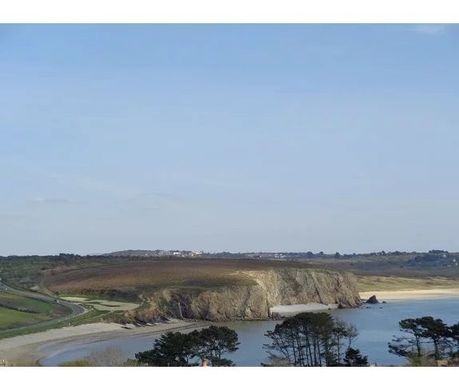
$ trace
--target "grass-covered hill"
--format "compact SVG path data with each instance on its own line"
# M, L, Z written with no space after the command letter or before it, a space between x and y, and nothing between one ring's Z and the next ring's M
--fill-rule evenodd
M65 307L51 302L47 302L37 299L21 296L4 291L0 291L0 331L34 324L60 317L68 313Z

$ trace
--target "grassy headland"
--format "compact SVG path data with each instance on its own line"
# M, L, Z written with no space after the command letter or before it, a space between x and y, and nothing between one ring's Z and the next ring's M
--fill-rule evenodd
M436 277L414 278L391 276L377 276L359 275L357 279L359 291L392 291L415 290L440 289L459 288L459 280L455 279L450 279L442 277Z

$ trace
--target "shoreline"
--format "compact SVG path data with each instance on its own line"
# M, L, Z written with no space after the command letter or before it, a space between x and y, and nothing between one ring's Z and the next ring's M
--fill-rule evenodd
M95 342L104 341L119 337L132 337L146 335L156 336L169 331L180 331L201 328L209 325L209 322L197 321L173 320L169 322L140 327L126 326L115 323L93 323L63 328L51 329L41 332L0 339L0 360L5 359L9 365L18 366L33 366L40 365L41 360L62 352L71 343L89 344ZM434 289L398 290L375 290L358 292L364 301L374 294L380 302L382 301L438 299L459 297L459 288L432 288ZM296 306L308 306L306 305L292 305ZM276 309L284 309L283 306Z
M10 365L17 366L34 366L39 365L40 360L60 352L59 347L76 342L87 344L95 342L109 340L113 338L126 336L128 337L140 335L156 335L171 331L179 331L200 328L207 325L202 321L191 322L180 320L175 320L168 323L125 329L122 324L112 323L94 323L56 329L52 329L42 332L35 333L7 338L0 340L0 361L4 358Z
M359 292L361 298L365 300L369 298L370 296L375 295L378 300L410 300L429 299L433 299L450 298L459 297L459 287L457 288L443 288L421 289L399 290L377 290L363 291Z

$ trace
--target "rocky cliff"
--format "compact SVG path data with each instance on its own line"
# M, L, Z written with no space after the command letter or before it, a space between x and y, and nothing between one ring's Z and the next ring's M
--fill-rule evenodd
M343 307L352 307L360 305L360 299L353 274L332 271L295 268L281 268L255 271L239 271L248 282L241 285L231 285L208 288L162 288L149 296L146 304L132 314L139 320L150 321L161 316L192 319L201 319L214 321L267 319L270 315L270 308L277 305L302 304L310 303L337 304Z

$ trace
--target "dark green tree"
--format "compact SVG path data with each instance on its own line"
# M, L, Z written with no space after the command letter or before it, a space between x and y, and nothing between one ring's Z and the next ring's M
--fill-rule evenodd
M153 349L146 351L137 353L135 357L140 364L152 366L168 366L175 367L197 365L191 361L195 355L195 348L196 342L192 336L178 332L168 332L160 337L160 338L154 341Z
M238 349L239 342L237 333L233 330L226 327L211 326L200 331L194 331L189 335L195 339L194 352L195 356L208 360L212 366L232 366L233 362L229 359L223 358L223 354L234 352Z
M275 325L274 331L269 331L264 335L271 339L271 344L265 344L263 348L267 349L270 360L278 360L280 361L285 360L289 365L300 366L300 337L298 324L295 318L288 318L281 323Z
M453 325L449 327L449 336L455 348L452 353L453 356L459 357L459 321L458 323Z
M450 341L452 337L451 328L446 325L441 319L435 319L430 316L410 319L405 319L399 322L399 328L406 335L399 337L394 337L391 343L389 343L389 352L418 362L422 358L427 358L432 357L436 360L443 359L446 355L446 351L451 345ZM424 351L423 345L429 346L433 347L433 351Z
M419 357L421 356L420 352L415 353L413 347L413 341L410 337L404 336L393 336L392 341L388 343L388 349L389 353L391 353L401 357L410 358L414 356Z
M399 330L408 336L394 337L391 343L389 343L389 352L404 357L410 357L414 356L421 357L422 353L422 346L425 330L422 325L420 319L404 319L399 322Z
M207 360L213 366L230 366L234 365L232 361L223 357L224 354L233 352L237 350L239 345L237 332L226 327L211 326L200 330L196 330L187 334L176 332L170 332L163 335L154 342L153 349L135 354L135 357L140 365L159 366L194 366L198 365L199 361Z
M353 342L358 335L357 329L352 325L350 325L341 320L338 319L334 321L334 327L332 332L334 339L334 344L336 351L336 357L337 365L340 365L342 363L343 355L344 351L350 348Z
M418 320L420 324L423 329L423 337L431 341L434 347L434 356L435 360L439 360L443 358L445 351L448 346L449 329L445 323L440 319L435 319L431 316L427 316L419 319Z
M347 344L351 343L356 336L356 332L355 328L344 323L333 319L329 313L302 313L286 319L281 324L277 324L273 330L266 333L266 336L271 340L271 344L265 344L264 347L268 352L271 361L285 362L289 365L296 366L335 366L343 364L342 356Z
M349 347L346 352L344 359L344 365L346 366L359 367L368 366L368 360L367 356L362 356L360 350Z

